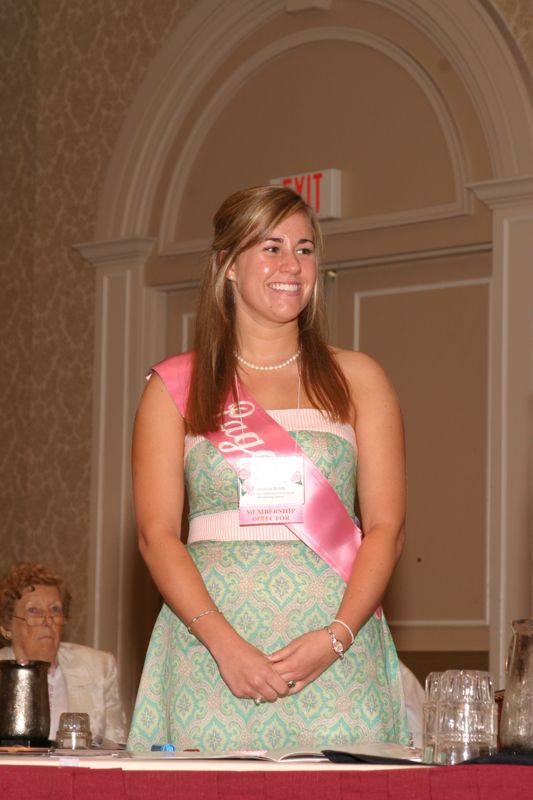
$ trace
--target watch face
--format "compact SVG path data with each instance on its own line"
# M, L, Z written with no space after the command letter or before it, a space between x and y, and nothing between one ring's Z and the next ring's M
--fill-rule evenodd
M344 648L343 647L342 643L340 641L336 641L333 645L333 648L336 653L342 653Z

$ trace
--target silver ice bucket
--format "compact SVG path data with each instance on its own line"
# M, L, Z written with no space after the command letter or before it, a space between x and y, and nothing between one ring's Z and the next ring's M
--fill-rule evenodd
M50 711L47 675L50 664L44 661L32 661L0 660L0 740L48 740L50 725Z

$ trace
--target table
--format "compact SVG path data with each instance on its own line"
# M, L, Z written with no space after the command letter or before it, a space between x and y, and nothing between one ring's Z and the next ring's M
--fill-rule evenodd
M530 800L533 796L533 768L498 764L445 767L392 767L322 763L274 764L259 762L221 762L191 761L152 763L140 759L122 760L100 757L78 761L83 766L75 766L72 760L49 762L24 756L0 756L0 797L17 800L161 800L286 800L411 800Z

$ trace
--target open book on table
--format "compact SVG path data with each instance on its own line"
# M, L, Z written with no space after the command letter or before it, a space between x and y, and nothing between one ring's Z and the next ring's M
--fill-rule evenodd
M323 753L331 751L340 754L359 756L367 756L371 758L401 760L411 761L415 763L421 761L421 750L392 743L361 742L353 745L340 745L334 744L321 750L316 750L305 748L285 748L269 750L253 750L219 751L214 752L189 750L179 751L159 751L134 755L135 758L161 759L198 760L244 760L263 761L276 763L291 762L324 762L332 760Z

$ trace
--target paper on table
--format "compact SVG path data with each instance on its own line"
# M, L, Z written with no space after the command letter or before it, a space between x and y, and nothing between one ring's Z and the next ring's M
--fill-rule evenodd
M288 762L312 762L329 760L322 750L315 750L303 748L283 748L270 750L206 751L160 751L134 754L134 758L154 760L171 760L175 759L184 760L255 760L279 763ZM363 742L355 745L342 745L334 744L323 749L330 750L340 753L366 755L414 761L421 761L421 751L417 749L390 743Z
M327 757L320 751L316 751L301 749L276 749L272 750L206 751L159 751L133 754L135 759L164 760L254 760L274 762L294 761L328 761Z

